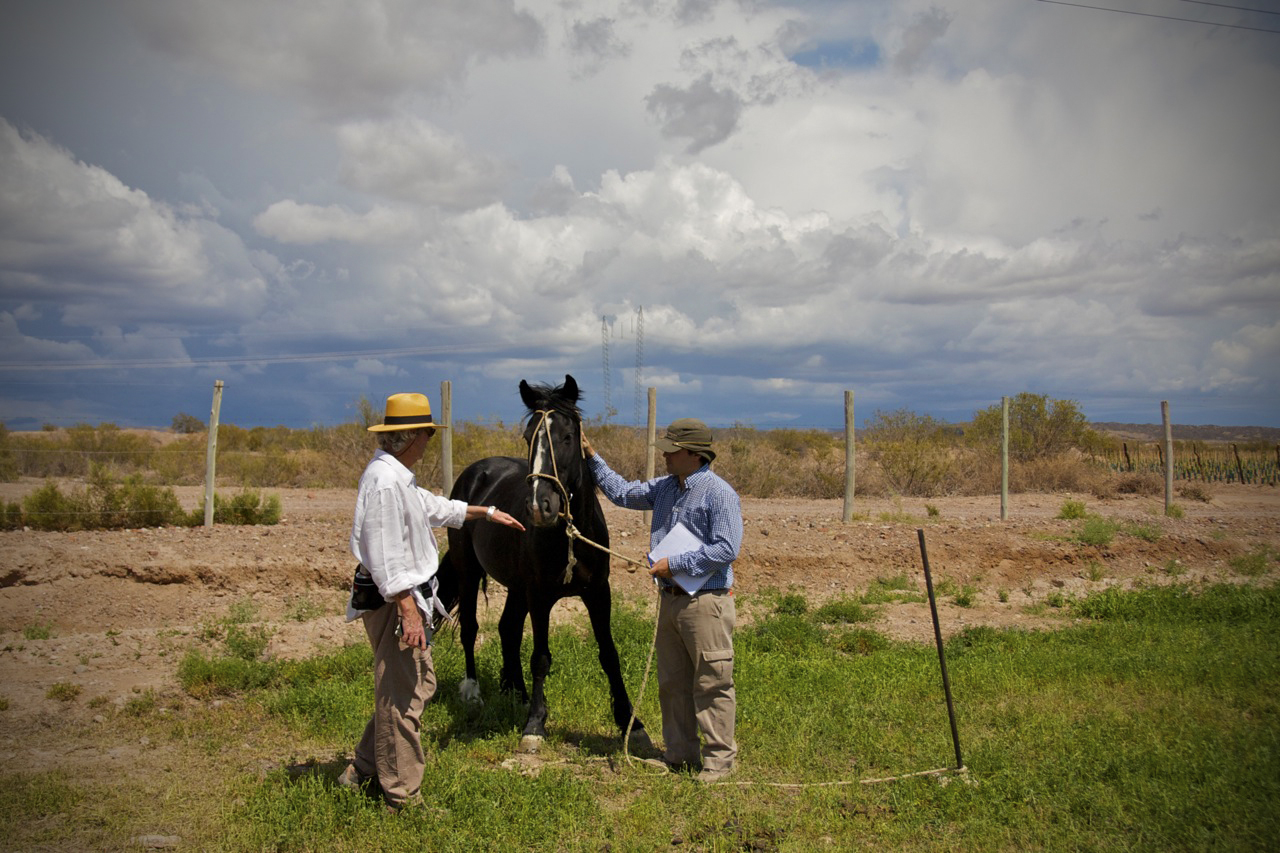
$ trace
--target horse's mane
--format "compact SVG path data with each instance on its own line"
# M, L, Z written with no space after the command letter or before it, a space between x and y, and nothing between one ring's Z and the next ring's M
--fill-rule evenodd
M570 398L565 392L562 386L552 386L548 384L534 384L530 383L529 388L538 403L523 417L526 425L534 413L540 410L550 410L570 417L577 421L582 420L582 414L576 397Z

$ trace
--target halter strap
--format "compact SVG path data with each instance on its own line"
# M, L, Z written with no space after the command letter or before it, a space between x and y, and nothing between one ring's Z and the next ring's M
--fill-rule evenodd
M571 582L573 569L577 561L573 551L573 543L577 530L573 523L570 505L570 496L559 475L554 448L551 438L549 420L554 410L538 410L533 413L540 417L530 437L528 463L530 471L525 480L532 485L538 479L546 479L552 482L562 497L563 511L559 514L566 522L566 533L569 539L568 561L564 574L563 581L566 585ZM552 473L548 474L534 470L534 460L539 433L545 433L548 452L551 459ZM585 459L585 450L579 449Z

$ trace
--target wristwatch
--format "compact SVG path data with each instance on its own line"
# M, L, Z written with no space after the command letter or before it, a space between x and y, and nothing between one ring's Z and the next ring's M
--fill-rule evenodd
M486 514L486 520L492 521L497 510L497 508L494 504L488 507Z

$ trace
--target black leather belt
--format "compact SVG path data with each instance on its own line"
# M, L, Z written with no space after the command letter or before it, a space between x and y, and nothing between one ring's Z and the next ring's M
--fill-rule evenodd
M706 589L702 589L692 593L688 593L679 586L661 586L660 589L662 593L674 596L694 596L706 594L727 594L731 593L731 588Z

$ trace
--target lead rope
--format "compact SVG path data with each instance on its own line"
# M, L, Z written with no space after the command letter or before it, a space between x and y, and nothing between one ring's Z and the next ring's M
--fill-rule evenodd
M629 751L630 736L637 716L636 709L642 702L646 689L656 648L660 602L655 602L654 628L641 685L636 698L632 705L632 711L623 737L623 754L628 764L633 764L633 759ZM595 548L636 566L644 566L645 564L610 549L585 537L570 521L566 521L566 531L570 541L570 551L574 540L581 541ZM664 762L662 768L665 773L667 768ZM653 759L645 759L646 763Z
M563 496L565 510L560 514L565 520L567 537L569 541L569 557L564 579L566 584L571 581L576 559L573 553L573 542L579 541L633 565L646 566L642 562L623 555L586 537L574 526L569 508L569 494L559 478L554 452L550 452L550 432L546 424L550 411L540 410L541 419L533 434L535 438L540 430L547 433L548 448L553 470L551 475L533 471L534 440L530 440L530 448L528 481L538 478L550 479ZM953 773L970 785L967 766L956 768L941 768L905 774L898 776L859 780L845 780L821 783L721 782L716 784L742 786L763 786L794 789L843 786L857 784L869 785L927 776L942 776ZM630 755L629 742L636 718L636 709L643 701L655 653L661 601L655 601L654 628L641 685L623 736L623 755L629 765L634 765L635 759ZM639 759L648 766L661 766L661 773L669 772L666 763L655 759Z
M568 560L561 580L566 585L572 582L573 571L577 563L573 550L573 534L568 532L577 529L573 526L570 508L570 495L558 476L558 468L547 419L552 415L552 410L539 410L535 413L541 416L531 436L529 447L528 464L530 471L525 480L531 484L535 479L548 479L553 483L562 498L563 510L559 515L566 521L566 531L569 535ZM548 452L551 460L552 471L550 475L534 470L534 456L539 432L545 432Z

